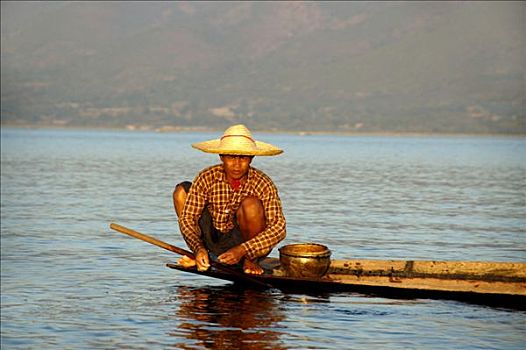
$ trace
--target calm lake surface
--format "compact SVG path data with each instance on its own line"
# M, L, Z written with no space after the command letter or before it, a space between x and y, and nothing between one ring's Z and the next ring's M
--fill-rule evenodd
M218 162L218 157L191 149L190 143L218 137L218 133L175 133L1 129L1 349L12 349L480 349L524 349L526 345L526 312L440 300L401 300L372 297L352 293L324 294L287 294L277 291L238 290L227 283L168 269L164 265L177 259L176 255L109 229L109 223L115 222L184 248L171 202L171 193L176 182L192 179L200 169ZM283 156L255 158L252 165L267 172L279 187L289 234L283 243L318 242L328 245L335 258L526 261L526 138L486 137L388 137L255 134L256 138L285 148Z

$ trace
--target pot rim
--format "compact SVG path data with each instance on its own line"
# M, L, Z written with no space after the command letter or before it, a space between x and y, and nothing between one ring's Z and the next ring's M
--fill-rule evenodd
M331 252L328 247L322 244L316 243L299 243L293 244L286 245L278 249L281 255L294 258L326 258L331 256ZM315 246L323 249L321 251L307 252L298 251L294 251L294 248L300 247L303 246ZM291 249L293 251L287 251Z

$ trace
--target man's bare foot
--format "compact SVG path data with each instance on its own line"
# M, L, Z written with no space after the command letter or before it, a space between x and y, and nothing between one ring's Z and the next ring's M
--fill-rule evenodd
M196 262L195 260L188 257L188 256L184 256L178 260L178 264L186 268L192 267L196 266Z
M264 273L264 269L255 262L245 258L244 261L243 266L243 272L247 274L260 275Z

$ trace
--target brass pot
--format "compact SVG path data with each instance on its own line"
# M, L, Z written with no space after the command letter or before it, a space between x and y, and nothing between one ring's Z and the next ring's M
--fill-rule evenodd
M314 243L304 243L302 244L293 244L284 246L279 249L281 267L288 276L294 277L315 278L322 277L328 270L331 260L330 261L331 252L326 246Z

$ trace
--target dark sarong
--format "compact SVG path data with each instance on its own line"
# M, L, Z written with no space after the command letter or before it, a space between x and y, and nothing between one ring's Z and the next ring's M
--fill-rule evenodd
M207 207L205 207L198 222L201 230L203 242L206 248L217 257L231 248L240 244L243 243L241 232L236 220L234 228L227 233L222 233L214 227L212 217ZM184 181L176 186L182 186L187 194L189 191L192 183L188 181Z

